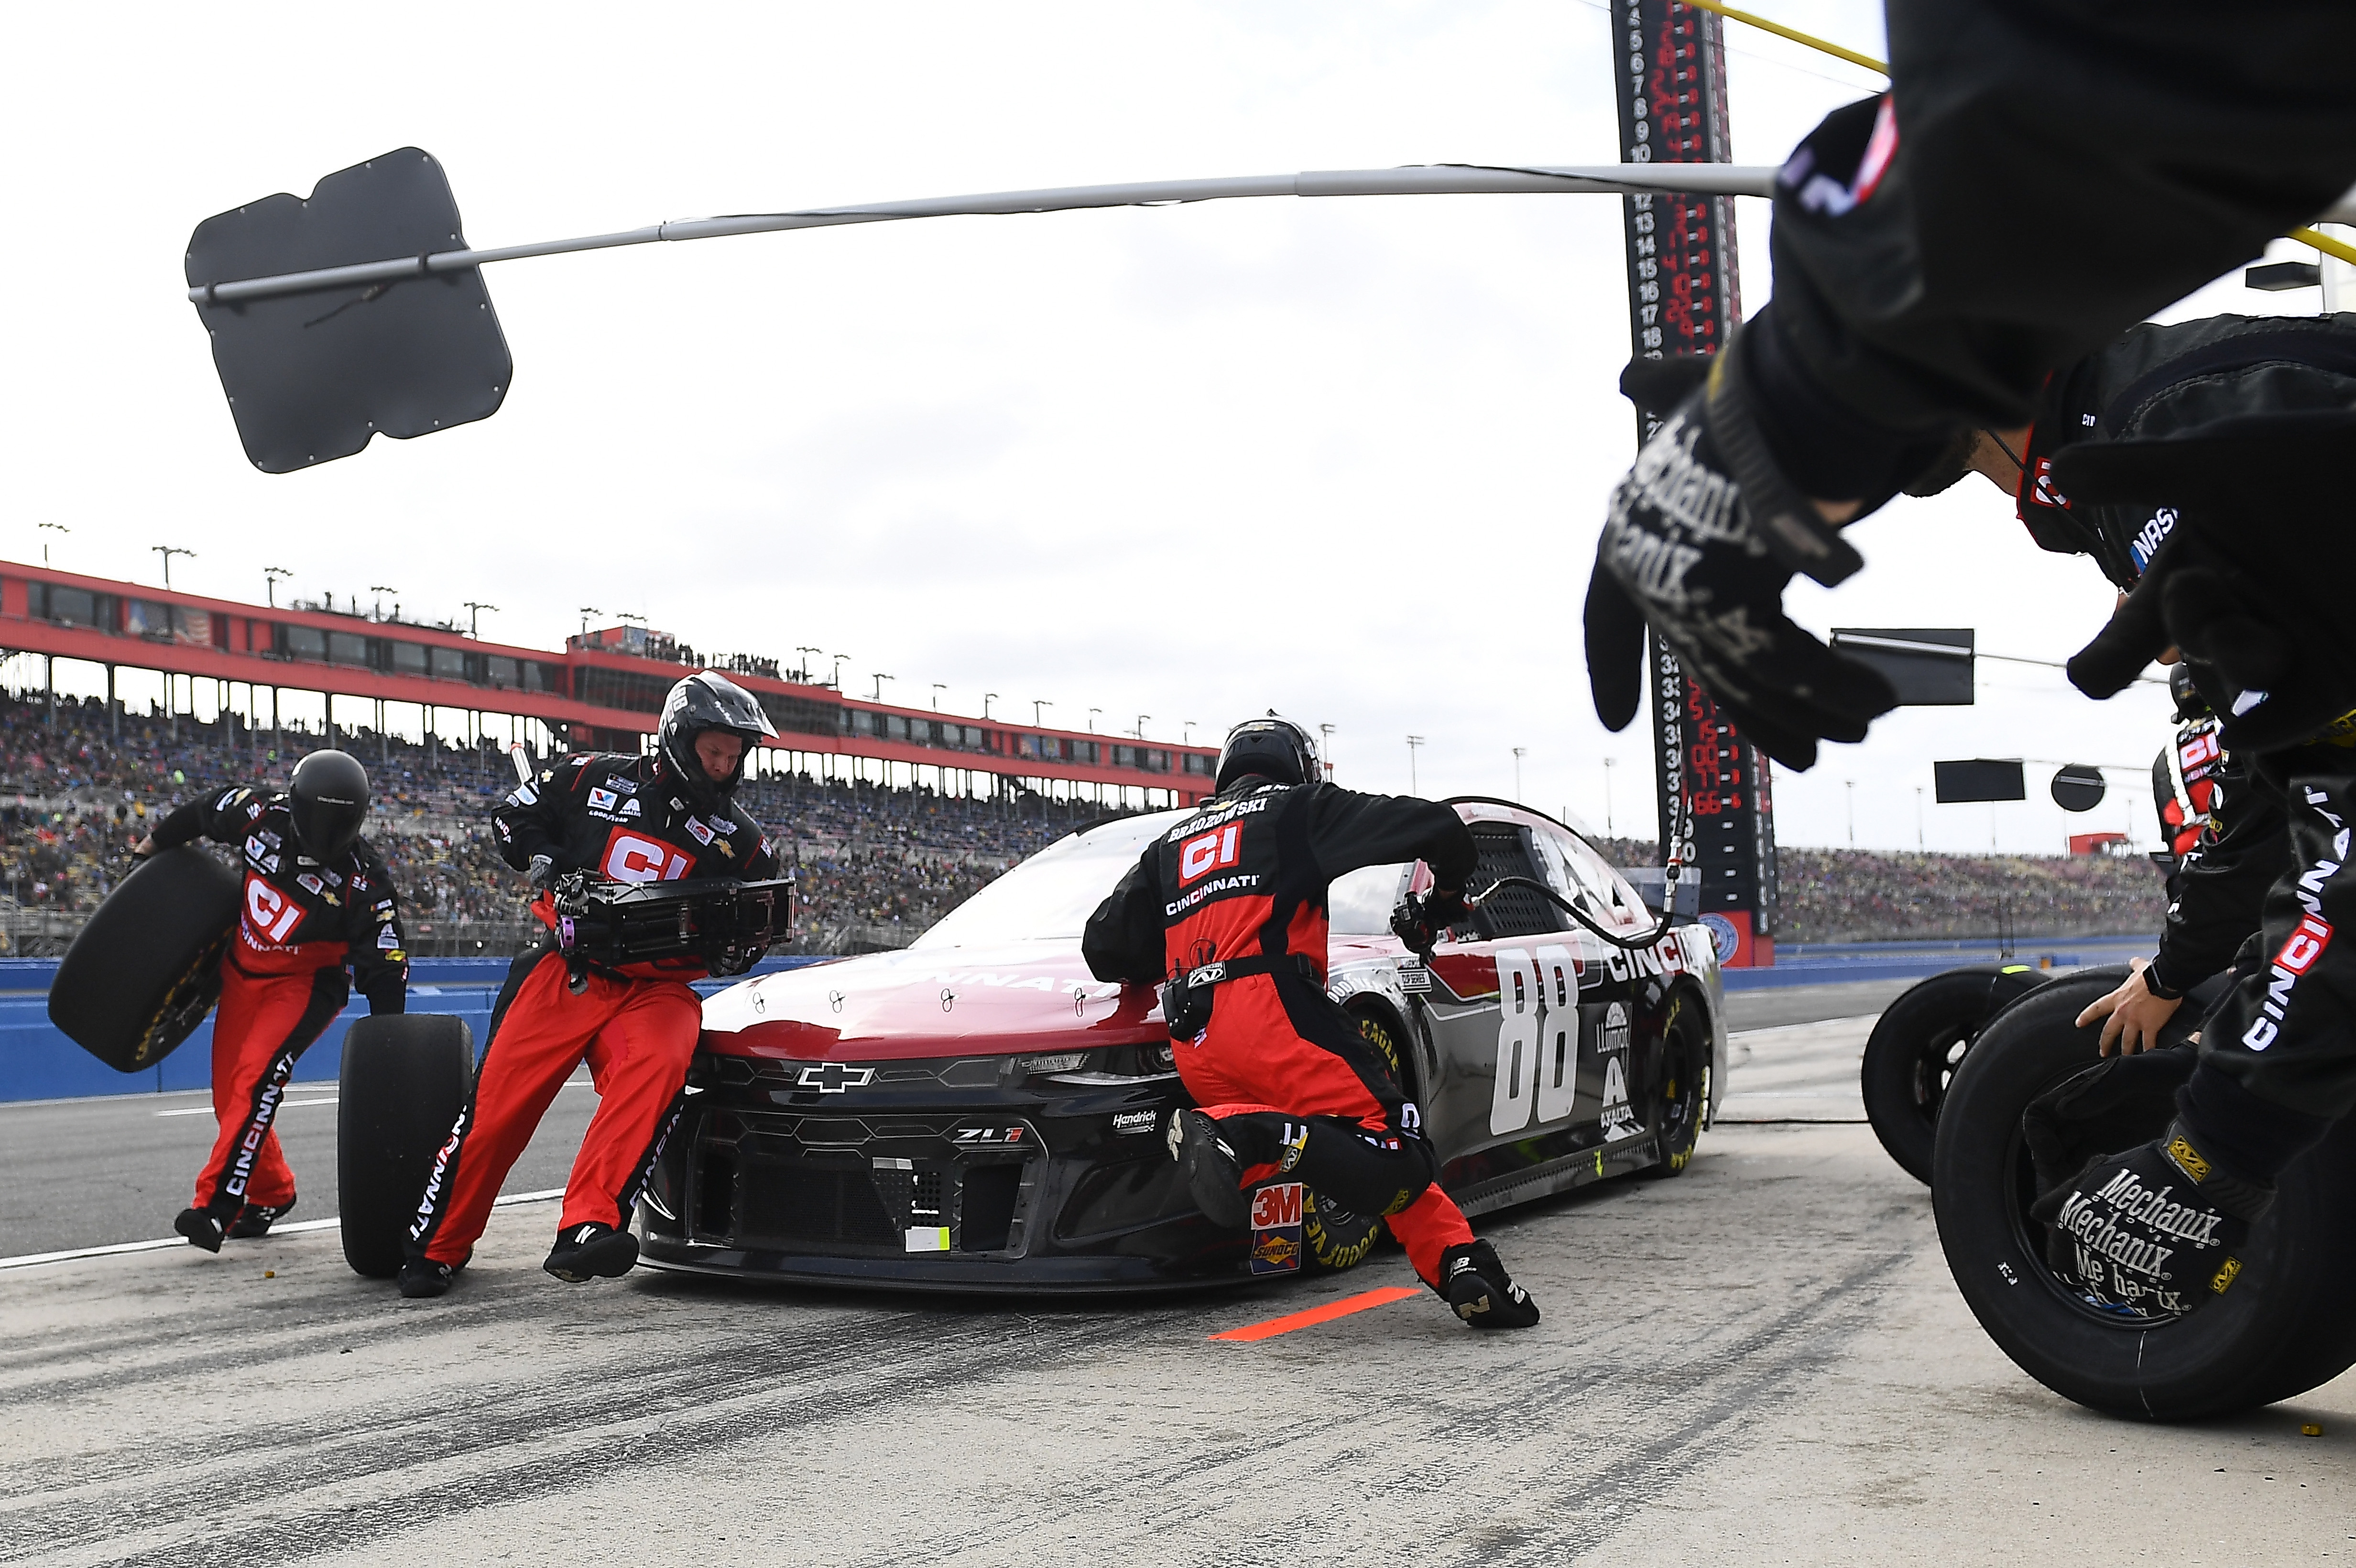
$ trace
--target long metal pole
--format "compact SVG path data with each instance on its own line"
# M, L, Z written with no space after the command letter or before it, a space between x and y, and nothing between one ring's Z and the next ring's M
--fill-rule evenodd
M806 210L680 220L613 233L501 247L459 250L250 279L217 281L187 289L191 303L215 304L455 272L496 261L651 243L947 216L1010 215L1132 206L1157 206L1258 197L1344 197L1388 195L1624 193L1632 191L1679 191L1708 196L1770 195L1774 167L1725 165L1651 168L1625 164L1590 166L1444 165L1119 184L929 198Z

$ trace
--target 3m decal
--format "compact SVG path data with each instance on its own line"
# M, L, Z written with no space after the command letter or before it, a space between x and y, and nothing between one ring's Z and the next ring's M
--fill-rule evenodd
M676 849L617 827L610 837L600 872L611 880L633 883L676 880L684 877L691 865L687 856Z
M1185 841L1180 848L1179 878L1181 887L1188 885L1214 869L1236 865L1239 859L1241 823L1236 822Z
M1251 1229L1250 1270L1255 1275L1298 1272L1302 1257L1304 1189L1299 1181L1265 1185L1253 1194L1249 1216Z

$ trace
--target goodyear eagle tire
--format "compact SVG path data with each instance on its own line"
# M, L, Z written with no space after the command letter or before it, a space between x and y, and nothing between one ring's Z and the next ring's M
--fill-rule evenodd
M1304 1193L1303 1238L1303 1267L1309 1272L1339 1272L1356 1266L1372 1252L1386 1233L1381 1217L1356 1214L1310 1189ZM1374 1012L1352 1015L1360 1033L1388 1068L1394 1079L1402 1081L1402 1046L1393 1023Z
M234 871L199 848L183 847L157 853L133 871L91 917L59 965L48 997L48 1016L60 1030L106 1064L126 1073L155 1067L200 1025L220 994L220 965L237 920L240 880Z
M434 1160L471 1093L473 1065L471 1032L464 1020L448 1015L405 1014L366 1018L354 1023L346 1036L340 1073L337 1156L343 1253L350 1268L367 1277L390 1277L402 1263L405 1237Z
M1651 1120L1658 1143L1658 1161L1637 1170L1640 1178L1660 1180L1683 1175L1695 1151L1711 1094L1712 1044L1705 1015L1687 994L1676 993L1663 1031Z
M2346 1218L2356 1200L2356 1123L2343 1121L2321 1145L2281 1173L2277 1201L2253 1231L2244 1272L2229 1293L2190 1317L2160 1324L2122 1319L2092 1307L2046 1268L2043 1229L2026 1215L2036 1186L2019 1129L2022 1112L2037 1094L2097 1061L2098 1028L2077 1029L2075 1015L2126 977L2126 969L2112 966L2051 982L2013 1003L1986 1026L1954 1074L1938 1123L1932 1193L1942 1245L1962 1294L1992 1340L2025 1371L2063 1397L2101 1412L2140 1419L2184 1420L2220 1415L2294 1396L2333 1378L2356 1360L2356 1331L2348 1327L2346 1303L2356 1282L2356 1251L2346 1244ZM2122 1148L2160 1133L2169 1114L2165 1104L2140 1114L2150 1125L2105 1125L2096 1137Z
M1965 966L1931 976L1903 993L1886 1008L1869 1037L1861 1065L1860 1084L1867 1117L1882 1146L1899 1166L1925 1185L1931 1184L1937 1117L1953 1073L1982 1028L2008 1002L2048 978L2024 965L1987 965Z

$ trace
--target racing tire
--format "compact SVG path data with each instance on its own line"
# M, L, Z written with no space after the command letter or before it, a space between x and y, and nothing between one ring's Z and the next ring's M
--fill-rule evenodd
M220 964L238 918L240 879L227 865L192 846L159 851L135 869L93 912L61 960L48 997L48 1018L61 1031L106 1065L126 1073L155 1067L196 1030L217 1002L221 987Z
M1674 999L1664 1029L1660 1063L1652 1119L1657 1141L1658 1159L1642 1168L1635 1173L1645 1179L1665 1179L1681 1176L1691 1161L1706 1115L1711 1091L1712 1043L1703 1015L1689 997L1680 992Z
M2046 1267L2044 1228L2027 1216L2037 1185L2020 1131L2021 1113L2039 1093L2098 1061L2099 1026L2077 1029L2075 1016L2129 973L2115 965L2051 981L2015 1001L1985 1027L1954 1074L1938 1120L1932 1197L1942 1247L1964 1298L1991 1339L2023 1371L2062 1396L2102 1413L2142 1420L2181 1421L2218 1416L2292 1397L2332 1379L2356 1361L2356 1336L2345 1307L2356 1281L2356 1250L2345 1245L2346 1217L2356 1200L2356 1119L2342 1119L2322 1144L2280 1173L2276 1202L2252 1231L2244 1269L2232 1291L2189 1317L2158 1323L2113 1316L2090 1305ZM2166 1110L2143 1112L2153 1125L2104 1125L2100 1137L2122 1148L2163 1132Z
M359 1275L375 1278L392 1277L403 1261L407 1233L438 1153L449 1137L471 1094L474 1063L471 1032L464 1019L448 1015L401 1014L370 1017L354 1022L345 1038L338 1090L337 1155L342 1246L348 1264Z
M1303 1255L1305 1272L1342 1272L1357 1265L1387 1236L1387 1228L1379 1216L1365 1216L1344 1208L1310 1189L1304 1192ZM1351 1015L1360 1033L1387 1065L1395 1080L1404 1084L1403 1065L1404 1052L1399 1036L1388 1019L1376 1013L1362 1012Z
M1883 1147L1901 1168L1927 1186L1932 1182L1936 1122L1955 1068L1987 1021L2008 1002L2048 978L2025 965L1973 965L1932 976L1903 993L1884 1010L1869 1037L1860 1069L1860 1088L1868 1119Z

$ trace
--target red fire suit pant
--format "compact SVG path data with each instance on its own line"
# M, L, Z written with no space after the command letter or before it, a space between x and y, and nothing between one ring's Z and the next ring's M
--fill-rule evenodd
M209 1210L227 1223L247 1204L284 1209L295 1200L295 1182L273 1126L296 1061L347 1005L349 980L340 964L306 972L256 976L241 969L232 957L222 964L223 987L214 1021L212 1078L213 1106L219 1129L209 1158L197 1180L191 1207Z
M409 1252L435 1262L460 1264L479 1238L499 1188L566 1079L585 1060L600 1101L569 1176L560 1229L594 1222L621 1227L670 1125L701 1027L701 1000L686 982L668 979L626 979L591 973L580 996L570 991L564 960L550 952L532 964L494 1024L473 1094L436 1160L411 1232Z
M1258 975L1218 986L1210 1023L1198 1039L1175 1045L1176 1061L1183 1084L1246 1161L1242 1183L1247 1189L1282 1172L1339 1202L1382 1213L1421 1279L1436 1284L1444 1250L1474 1240L1464 1215L1431 1178L1437 1161L1419 1133L1419 1116L1355 1027L1321 991L1289 976ZM1414 1196L1396 1211L1373 1193Z

